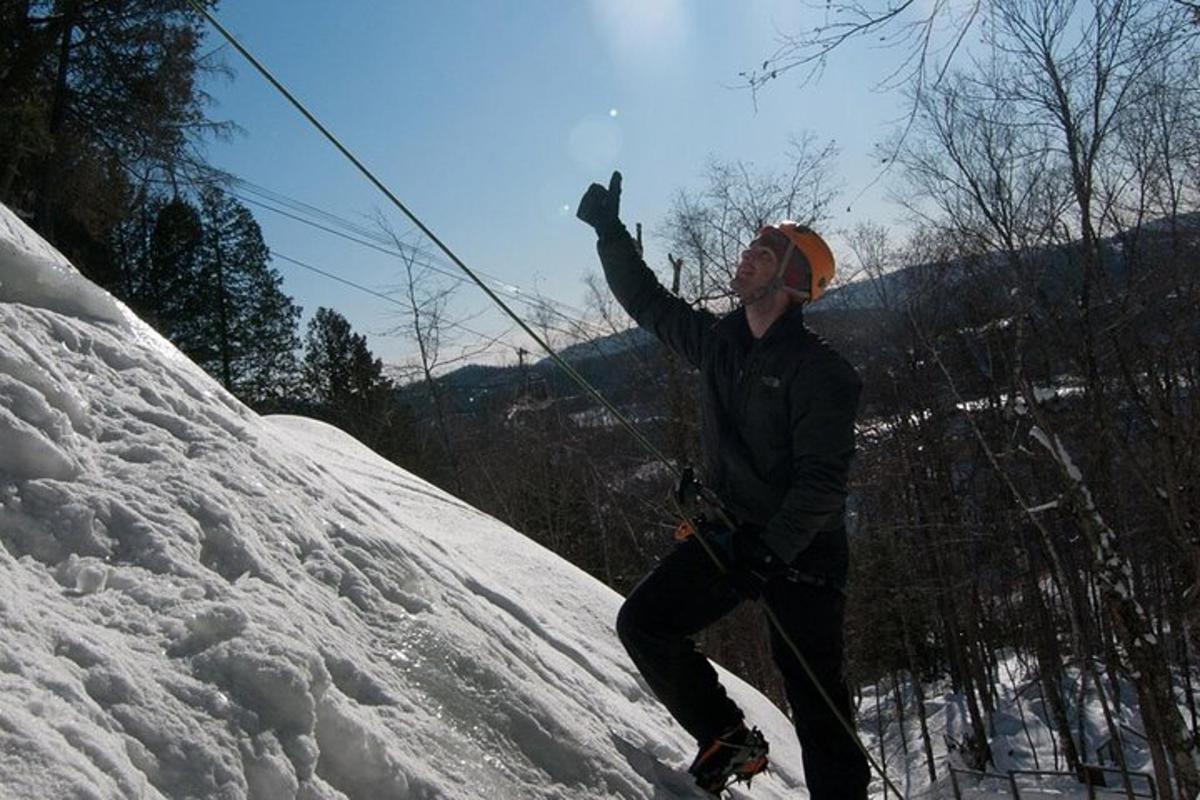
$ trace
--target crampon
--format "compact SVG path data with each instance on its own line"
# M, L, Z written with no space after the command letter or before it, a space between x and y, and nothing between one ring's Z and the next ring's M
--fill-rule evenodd
M702 749L689 769L699 787L715 796L719 796L734 785L743 782L749 784L753 777L767 770L769 746L758 728L748 729L742 724L730 731L718 737Z

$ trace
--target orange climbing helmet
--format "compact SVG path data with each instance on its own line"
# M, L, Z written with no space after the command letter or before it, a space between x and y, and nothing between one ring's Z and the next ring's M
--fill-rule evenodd
M774 251L780 263L780 280L784 288L792 290L803 295L806 291L808 300L817 300L823 293L835 276L835 261L831 250L822 238L808 227L788 219L772 225L767 225L760 229L758 236ZM795 259L790 256L797 251L804 259Z

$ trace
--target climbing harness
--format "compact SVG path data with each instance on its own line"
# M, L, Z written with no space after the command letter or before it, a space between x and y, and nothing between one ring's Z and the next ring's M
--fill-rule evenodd
M472 270L428 227L299 100L251 53L231 34L199 0L188 0L191 6L212 25L231 46L240 54L390 202L401 212L474 283L582 389L610 413L631 436L678 480L684 478L684 469L672 461L631 422L619 409L563 358ZM820 696L884 782L899 797L903 796L862 743L853 727L829 696L812 669L769 605L764 600L762 605L770 622L782 639L789 647ZM714 517L731 530L736 530L736 526L714 493L693 480ZM703 536L695 536L721 573L728 574L729 568ZM676 507L682 519L687 520L690 516L675 502Z

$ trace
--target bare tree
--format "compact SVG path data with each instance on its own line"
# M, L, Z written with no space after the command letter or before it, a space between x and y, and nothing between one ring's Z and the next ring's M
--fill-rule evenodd
M1156 627L1141 571L1151 569L1149 560L1130 563L1124 529L1109 526L1103 506L1121 504L1118 476L1128 471L1152 493L1165 494L1163 542L1184 557L1171 568L1186 586L1197 585L1200 551L1189 493L1167 491L1195 448L1191 423L1180 427L1181 374L1189 369L1162 349L1164 337L1182 343L1194 321L1177 323L1178 300L1153 293L1153 280L1195 282L1164 269L1192 245L1173 228L1187 206L1190 139L1180 131L1194 130L1194 97L1197 27L1192 6L1135 0L981 0L968 4L902 2L877 12L857 3L828 5L823 24L794 36L747 80L756 91L780 74L802 67L814 78L830 54L853 40L881 37L896 43L905 59L902 68L881 80L908 89L911 115L891 145L904 169L905 200L914 217L951 244L951 269L941 270L955 288L958 308L974 303L977 318L1005 319L1011 328L939 330L922 322L924 349L946 365L946 350L963 348L980 373L968 383L952 364L942 368L961 408L986 389L995 404L1023 393L1028 404L1045 400L1039 381L1076 380L1087 411L1060 438L1039 425L1064 510L1061 522L1084 534L1090 558L1064 546L1050 529L1035 523L1048 554L1062 549L1057 575L1086 675L1097 636L1113 637L1110 656L1127 659L1150 735L1156 775L1165 788L1174 776L1181 795L1192 798L1200 789L1195 746L1177 710L1161 646L1150 647ZM1139 231L1154 214L1164 215L1171 232L1148 237L1159 249L1168 240L1177 251L1156 264L1127 248L1120 256L1128 279L1117 281L1107 240ZM977 428L977 438L1025 508L1013 465L987 430ZM1148 446L1129 437L1125 410L1132 401L1148 421ZM1007 268L1015 295L977 291L996 267ZM983 45L960 73L951 69L955 56L976 29ZM1072 437L1083 437L1088 451L1077 467L1064 456ZM1071 294L1072 304L1044 305L1039 293ZM1168 316L1155 323L1142 315L1148 302ZM1094 609L1087 585L1097 583L1104 610ZM1102 686L1091 676L1103 704Z
M778 47L760 66L740 73L749 88L756 90L789 73L799 72L801 84L818 78L826 67L829 57L855 40L868 39L884 43L899 54L900 61L893 71L880 79L879 88L903 86L921 87L947 72L954 56L976 23L987 4L986 0L974 0L965 4L944 0L921 2L903 0L886 6L858 2L814 3L809 6L820 22L801 31L783 34Z
M444 347L450 343L450 326L460 324L446 317L447 307L454 293L455 285L447 283L441 272L435 272L427 261L421 259L418 250L394 231L382 214L377 214L375 220L380 231L391 239L402 266L401 282L395 293L400 296L401 322L388 332L393 335L399 334L411 339L416 344L419 376L426 389L433 414L436 430L441 441L456 489L461 494L463 486L459 459L450 428L445 400L434 373L445 365Z
M714 160L709 165L706 186L696 194L680 191L661 231L673 254L683 259L687 266L681 294L697 303L715 302L718 307L732 307L732 296L728 287L741 252L762 226L783 219L790 219L815 227L828 218L830 206L838 192L832 169L837 149L833 142L819 144L814 135L807 133L792 138L785 169L773 171L757 169L746 161L727 162Z

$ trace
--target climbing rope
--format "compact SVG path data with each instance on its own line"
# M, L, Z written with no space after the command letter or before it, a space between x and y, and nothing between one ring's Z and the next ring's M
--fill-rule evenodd
M643 447L666 466L677 479L680 475L680 469L657 447L624 415L574 368L551 348L547 342L518 315L426 225L302 103L197 0L189 0L190 4L277 90L373 185L427 237L456 266L511 318L518 327L545 351L554 362L585 391L604 407Z

